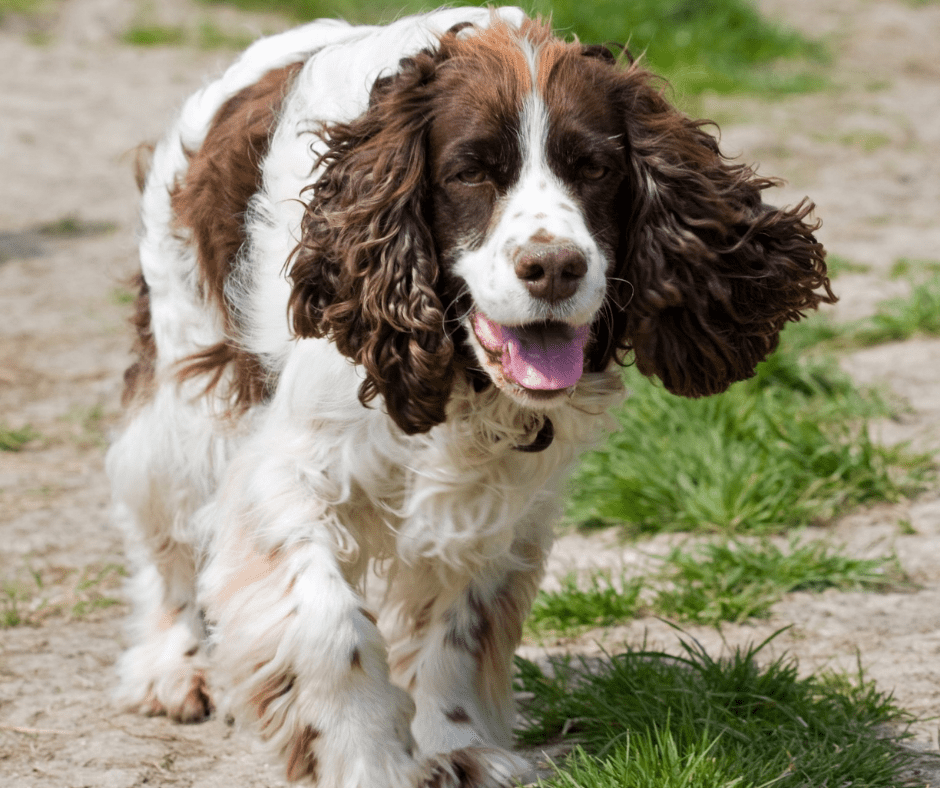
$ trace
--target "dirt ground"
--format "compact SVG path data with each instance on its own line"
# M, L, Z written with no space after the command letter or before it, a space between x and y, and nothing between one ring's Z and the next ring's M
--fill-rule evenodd
M236 34L278 30L279 20L219 11L177 0L157 5L118 0L58 0L39 19L9 16L0 23L0 426L31 427L38 436L21 451L0 453L0 615L21 617L21 625L0 630L0 785L4 788L123 788L127 786L275 786L285 784L244 735L217 720L188 727L122 713L110 704L114 662L123 643L120 535L108 523L103 457L109 431L118 419L121 373L129 361L128 294L121 281L133 270L137 212L130 151L139 141L157 137L184 97L232 55L190 47L140 48L119 43L120 33L159 10L163 21L197 23L208 15ZM830 91L784 99L706 99L705 113L722 120L724 148L790 181L778 202L794 203L809 193L826 225L819 235L833 254L870 266L870 272L840 275L838 316L855 317L870 313L880 299L905 292L905 283L886 276L897 259L940 260L940 4L896 0L762 0L765 10L812 35L826 37L835 55ZM847 514L819 532L863 557L895 553L918 587L912 592L793 594L776 606L771 620L722 630L688 629L712 651L759 639L789 624L768 653L792 652L805 672L829 668L853 670L859 656L870 678L916 716L915 745L926 751L939 751L940 682L940 485L914 500ZM860 381L887 385L911 406L902 417L878 425L879 436L940 453L940 339L918 339L846 355L843 366ZM562 537L551 562L555 575L574 567L632 565L666 546L663 539L624 548L607 535ZM675 648L675 633L651 618L558 646L590 651L627 642ZM940 768L925 761L921 781L940 786Z

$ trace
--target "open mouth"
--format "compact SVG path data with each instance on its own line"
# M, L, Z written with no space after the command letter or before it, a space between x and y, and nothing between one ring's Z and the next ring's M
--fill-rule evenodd
M473 331L492 362L499 365L504 378L531 393L546 395L569 388L580 380L584 369L584 351L590 335L590 327L586 325L576 327L556 321L542 322L521 326L507 326L496 323L478 311L472 317Z

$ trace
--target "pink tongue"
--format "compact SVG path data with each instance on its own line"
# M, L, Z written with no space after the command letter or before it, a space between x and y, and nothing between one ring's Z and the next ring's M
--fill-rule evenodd
M473 318L475 334L486 349L501 354L502 370L507 377L525 388L536 390L557 390L569 387L577 383L583 372L585 346L589 337L589 326L574 328L564 326L516 328L499 325L478 311Z

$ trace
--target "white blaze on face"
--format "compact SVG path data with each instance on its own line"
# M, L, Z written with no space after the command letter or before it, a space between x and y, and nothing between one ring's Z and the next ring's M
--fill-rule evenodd
M467 284L478 308L492 320L503 325L523 325L534 322L554 320L576 326L590 323L603 301L606 289L606 259L589 231L580 207L565 184L551 171L546 153L549 130L549 114L540 96L530 93L522 109L519 140L523 162L518 180L501 200L497 211L498 221L490 230L485 242L475 250L462 253L456 262L455 271ZM587 271L574 295L554 304L532 296L515 271L516 260L527 245L538 243L541 238L571 246L581 252L587 262Z
M494 215L498 218L481 246L458 256L454 271L467 283L476 311L467 319L467 327L477 341L476 353L498 383L509 383L527 390L543 392L560 391L575 385L583 373L584 349L590 337L590 327L605 298L607 259L589 230L581 208L571 189L551 170L547 152L550 133L550 114L542 96L535 89L525 97L521 110L518 140L522 164L518 180L500 200ZM554 302L534 296L517 273L516 264L521 254L544 248L549 243L578 251L587 263L587 269L572 296ZM535 86L538 55L533 52L529 58Z

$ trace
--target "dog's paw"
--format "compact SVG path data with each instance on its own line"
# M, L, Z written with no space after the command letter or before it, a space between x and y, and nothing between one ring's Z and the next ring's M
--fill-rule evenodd
M429 776L420 784L420 788L511 788L534 779L535 775L529 763L522 758L505 750L493 747L469 747L429 757L426 762L430 771Z
M126 709L148 716L165 715L175 721L183 723L198 723L209 717L214 709L205 674L199 660L190 654L181 654L171 659L164 651L158 659L153 659L153 649L146 645L131 648L122 658L119 668L121 680L116 694L118 703Z
M147 716L159 716L164 715L177 722L190 724L202 722L212 714L214 707L205 678L200 671L191 674L180 676L175 681L165 677L151 683L140 699L126 697L123 705L128 709Z

